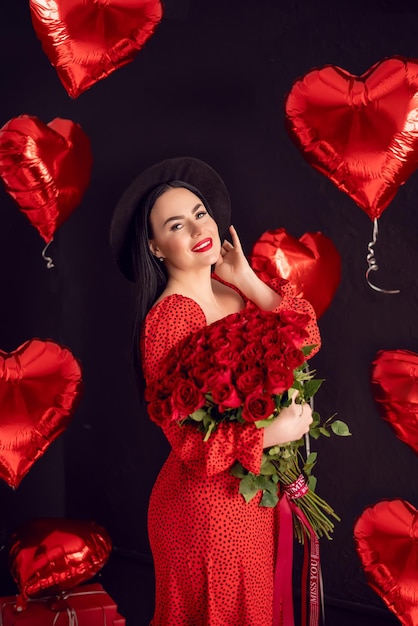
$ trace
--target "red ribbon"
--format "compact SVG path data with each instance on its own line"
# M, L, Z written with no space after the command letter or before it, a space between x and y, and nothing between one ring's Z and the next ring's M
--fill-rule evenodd
M292 500L304 494L306 485L303 477L299 477L297 481L284 488L279 504L279 519L280 523L278 545L274 581L273 626L294 626L293 596L292 583L293 548L293 521L292 512L300 520L304 536L304 557L302 573L302 595L301 622L302 626L307 626L307 609L306 595L308 568L309 562L309 626L319 626L320 566L319 543L318 537L304 514ZM310 538L310 555L308 551L308 542Z

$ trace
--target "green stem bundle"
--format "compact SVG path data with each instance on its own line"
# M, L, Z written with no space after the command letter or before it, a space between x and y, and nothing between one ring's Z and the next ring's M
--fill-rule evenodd
M301 496L293 499L294 504L303 512L318 537L326 536L329 539L331 539L330 533L332 533L334 528L334 524L331 518L341 522L341 520L329 504L308 487L307 492ZM295 482L301 475L301 471L295 459L291 467L289 463L285 471L281 471L279 462L271 461L276 468L279 483L285 486L288 486ZM304 542L305 533L303 531L300 520L294 515L294 524L295 534L300 543Z

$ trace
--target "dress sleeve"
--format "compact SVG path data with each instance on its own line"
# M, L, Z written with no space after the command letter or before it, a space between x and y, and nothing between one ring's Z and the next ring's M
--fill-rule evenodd
M240 461L245 468L254 473L259 473L263 449L263 432L252 424L221 423L205 443L203 436L193 424L182 424L175 421L162 423L162 428L175 454L192 469L201 474L212 475L226 470L232 466L235 461ZM147 385L158 377L160 365L171 348L189 334L207 325L203 310L192 300L181 295L171 295L152 308L145 321L141 338L141 357Z
M188 335L198 330L206 325L206 318L200 307L191 299L177 294L173 294L165 298L151 309L146 318L142 329L140 349L142 363L146 384L148 384L158 377L160 366L170 349Z
M211 475L222 472L230 468L237 460L249 471L259 475L263 448L263 429L258 429L252 424L241 424L224 422L219 424L205 443L203 435L194 425L188 423L180 426L178 422L167 422L162 428L173 450L190 468L200 473Z

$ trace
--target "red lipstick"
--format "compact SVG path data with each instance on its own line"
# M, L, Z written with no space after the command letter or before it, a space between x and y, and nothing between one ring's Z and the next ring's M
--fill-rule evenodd
M195 245L192 249L193 252L204 252L212 248L213 244L212 240L211 238L207 238L203 240L202 240Z

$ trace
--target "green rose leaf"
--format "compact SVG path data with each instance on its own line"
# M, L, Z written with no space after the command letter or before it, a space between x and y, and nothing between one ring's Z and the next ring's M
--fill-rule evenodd
M308 399L314 396L324 381L324 379L316 379L312 380L309 380L304 383L303 388L303 395L305 399Z
M320 427L319 430L320 434L325 435L323 436L329 437L331 436L330 432L324 427Z
M301 349L301 350L304 355L304 356L308 356L311 352L316 346L318 344L311 344L313 345L303 346Z
M309 476L311 472L316 463L317 459L317 453L315 452L309 454L304 465L304 472Z
M198 409L188 417L197 422L201 422L207 414L207 413L206 409L202 408Z
M272 462L268 461L263 461L261 465L260 472L263 476L264 475L270 476L276 474L276 468L274 464Z
M340 420L336 420L332 423L331 423L330 427L334 434L338 435L339 436L349 436L352 434L349 429L348 425L344 422Z
M237 462L232 466L232 467L230 472L232 476L239 478L244 478L248 473L248 471L243 467L241 463Z
M268 507L271 508L275 507L278 502L279 498L277 494L275 494L268 492L264 492L262 498L260 502L260 506Z
M240 480L239 492L244 498L247 503L256 495L259 490L256 479L258 478L254 474L250 473Z
M259 420L254 422L255 426L259 429L263 428L271 424L274 418L275 417L271 416L268 418L263 420Z
M314 493L317 485L317 479L314 475L310 474L309 477L307 481L307 485L309 489Z

